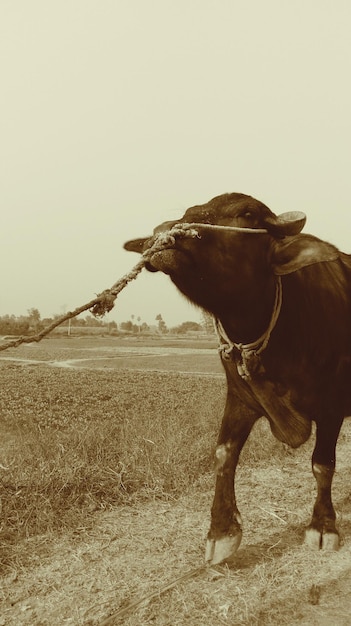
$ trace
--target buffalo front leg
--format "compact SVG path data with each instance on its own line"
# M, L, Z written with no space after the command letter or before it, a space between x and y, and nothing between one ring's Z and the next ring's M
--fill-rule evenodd
M211 513L211 524L207 539L205 558L206 562L212 565L231 560L235 554L240 544L242 535L240 514L236 504L234 483L236 467L241 450L258 416L249 413L243 405L239 418L237 406L233 412L232 405L232 398L228 397L221 430L215 455L216 482L215 493Z
M317 424L316 439L316 443L312 458L312 469L317 485L317 495L313 511L312 519L310 524L306 530L305 541L307 545L314 549L335 550L339 549L339 534L335 525L336 516L332 501L331 492L332 482L335 469L335 449L337 440L342 422L329 420L327 425L323 423Z

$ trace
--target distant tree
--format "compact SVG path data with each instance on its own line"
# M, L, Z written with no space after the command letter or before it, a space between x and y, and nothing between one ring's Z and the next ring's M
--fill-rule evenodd
M194 331L198 332L202 329L201 324L196 323L198 322L194 322L188 321L190 322L181 322L183 323L171 329L171 332L178 334L181 334L189 332L194 332Z
M52 317L47 317L42 319L41 323L43 327L44 328L52 324L54 320L53 319Z
M16 317L13 315L5 315L0 318L0 334L5 335L26 335L30 330L30 325L28 316L24 316Z
M41 318L41 315L38 309L36 308L30 308L32 309L28 309L27 313L30 320L37 323L40 322Z
M12 334L12 327L14 319L14 315L13 317L12 315L13 321L9 315L5 315L0 317L0 333L4 335L11 334Z
M163 334L167 333L168 331L168 329L163 319L161 314L158 314L155 319L158 323L158 330Z
M32 308L27 311L28 315L28 322L30 331L34 331L36 332L40 330L41 326L41 316L39 310L36 308Z
M62 315L56 314L49 318L49 317L42 319L38 309L32 308L27 311L27 315L18 316L10 315L0 316L0 335L29 335L34 334L48 327ZM115 321L108 322L104 322L95 318L91 315L87 315L84 319L80 317L73 318L64 324L65 328L84 326L92 326L101 328L103 333L105 329L109 332L112 330L117 330L117 325Z
M78 327L84 326L86 325L85 320L82 316L78 316L71 319L71 325L74 326L80 326Z
M121 330L129 332L132 332L133 330L133 324L129 319L128 321L122 322L121 322L120 326Z

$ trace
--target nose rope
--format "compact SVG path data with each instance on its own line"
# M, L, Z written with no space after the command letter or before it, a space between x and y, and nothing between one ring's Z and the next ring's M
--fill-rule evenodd
M179 223L172 227L168 232L172 233L173 229L179 229L183 230L200 228L207 229L222 231L229 231L240 232L248 234L267 234L269 230L260 228L251 228L232 226L227 226L211 224L203 223Z
M171 229L161 232L154 236L152 245L143 253L140 261L132 268L130 272L121 278L110 288L106 289L89 302L69 312L58 318L38 333L34 335L18 337L0 345L0 352L11 348L15 348L24 343L27 344L40 341L58 326L67 321L76 317L85 311L90 311L94 316L101 317L111 310L118 295L127 285L130 282L136 278L151 258L153 254L167 248L173 247L177 238L201 238L198 232L198 228L226 230L232 230L244 232L264 233L268 231L260 229L251 229L196 223L180 223L174 225Z
M233 226L225 226L212 224L198 223L178 223L169 229L158 233L154 236L152 246L143 252L143 260L147 262L154 253L168 247L173 247L177 238L183 238L188 237L201 239L201 235L198 234L198 229L212 230L232 232L238 232L248 234L266 234L268 233L267 229L256 228L248 228Z
M168 231L160 233L156 236L152 246L145 251L140 260L127 274L123 276L111 287L98 294L95 298L58 318L39 332L33 335L19 337L1 344L0 347L0 352L11 348L15 348L24 343L28 344L40 341L57 327L67 321L76 317L85 311L90 311L91 314L97 317L102 317L107 313L113 309L115 301L118 295L132 280L136 279L145 266L146 262L150 259L153 254L166 248L174 246L176 237L196 237L199 235L195 229L173 228L172 233Z
M198 233L196 229L192 225L188 224L186 229L183 225L179 224L172 227L171 229L157 233L154 237L154 239L151 247L144 251L143 256L142 254L143 259L147 261L155 252L160 251L165 248L174 246L175 242L177 238L183 238L187 237L196 238L200 238Z

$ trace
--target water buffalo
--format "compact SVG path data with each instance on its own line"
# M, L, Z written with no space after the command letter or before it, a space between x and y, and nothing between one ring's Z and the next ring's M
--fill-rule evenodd
M227 380L227 399L216 451L217 477L206 550L206 560L213 564L232 559L241 539L241 522L234 491L234 476L240 452L256 420L265 415L273 433L280 441L297 448L310 437L312 421L316 423L316 440L312 458L312 469L317 485L317 494L311 522L306 530L306 542L315 549L338 549L339 541L331 495L331 487L335 466L335 447L344 417L351 414L351 256L341 252L334 246L309 234L301 234L306 218L303 213L287 213L277 216L261 202L245 194L229 193L214 198L206 204L189 208L181 219L163 224L155 228L153 237L126 242L125 249L140 252L150 249L158 233L171 229L176 224L192 224L197 233L196 237L173 238L166 249L154 253L146 264L149 271L163 271L187 298L213 315L219 336L221 357Z

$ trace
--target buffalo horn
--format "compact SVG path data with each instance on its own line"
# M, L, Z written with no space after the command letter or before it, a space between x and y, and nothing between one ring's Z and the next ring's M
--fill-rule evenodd
M274 236L278 237L293 236L299 234L303 228L306 222L306 216L303 212L297 211L293 211L284 213L278 216L273 215L265 218L265 225L268 231Z

